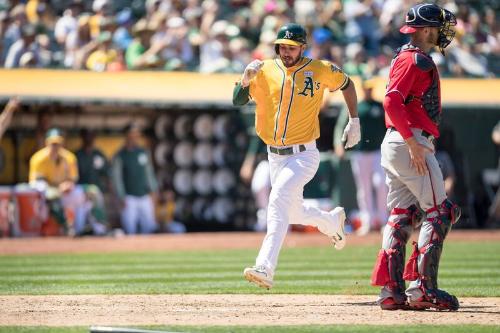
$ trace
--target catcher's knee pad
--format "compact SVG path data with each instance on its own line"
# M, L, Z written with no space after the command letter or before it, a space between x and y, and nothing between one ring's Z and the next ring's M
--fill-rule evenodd
M437 207L426 210L427 218L423 223L421 230L418 244L414 244L414 250L405 268L404 277L405 280L413 280L420 279L424 287L430 289L437 289L437 278L439 263L444 241L453 224L457 221L460 216L460 208L449 200L445 200Z
M410 236L414 225L418 224L421 219L420 209L415 204L406 209L398 208L393 209L390 216L384 233L383 248L379 252L375 266L372 273L371 284L375 286L384 286L392 290L398 289L403 291L405 287L403 276L403 272L405 256L405 250L406 244Z
M439 207L439 210L441 219L447 219L450 221L451 225L455 224L459 219L461 216L461 210L459 206L448 199L447 199L443 201Z

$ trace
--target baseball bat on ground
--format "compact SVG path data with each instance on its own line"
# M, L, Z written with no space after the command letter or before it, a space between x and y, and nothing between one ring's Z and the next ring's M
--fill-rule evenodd
M95 326L91 326L89 332L90 333L179 333L181 332L161 331L151 330L139 329L120 327Z

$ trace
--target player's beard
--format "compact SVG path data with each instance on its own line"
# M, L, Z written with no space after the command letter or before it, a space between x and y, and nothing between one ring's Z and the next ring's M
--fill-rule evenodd
M439 31L433 30L432 29L427 37L427 38L426 42L430 44L438 46L439 45L438 43L439 35Z
M292 67L296 65L299 62L302 57L302 52L300 52L298 56L295 58L290 57L292 56L284 56L280 55L281 60L285 66L286 67Z

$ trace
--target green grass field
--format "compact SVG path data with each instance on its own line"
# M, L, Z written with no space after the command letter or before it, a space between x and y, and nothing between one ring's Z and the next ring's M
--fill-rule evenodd
M181 293L189 294L238 293L270 293L248 284L242 277L242 271L245 266L253 264L257 250L226 250L228 251L175 252L50 255L20 256L0 256L0 294L7 295L93 294L158 294ZM369 279L378 248L371 246L348 247L342 251L336 251L332 248L307 248L285 249L281 253L279 266L275 279L275 287L269 292L274 293L340 294L376 294L379 289L369 286ZM445 245L440 270L440 286L459 296L500 296L500 243L451 243Z
M379 289L369 286L371 271L378 249L374 246L347 247L344 251L336 251L332 248L303 248L283 249L275 279L275 287L270 291L259 289L242 279L242 271L245 266L253 264L258 249L246 250L204 251L96 254L0 256L0 295L111 294L206 294L227 293L326 294L377 294ZM445 245L440 270L440 287L458 296L500 297L500 243L474 243L456 242ZM345 326L235 327L228 328L216 327L168 327L173 331L210 332L365 332L379 331L375 325ZM462 325L449 327L436 325L426 327L425 332L500 332L499 326ZM88 332L88 328L79 327L69 328L0 327L0 332L53 332L57 333ZM421 332L421 327L411 327L383 326L383 332Z

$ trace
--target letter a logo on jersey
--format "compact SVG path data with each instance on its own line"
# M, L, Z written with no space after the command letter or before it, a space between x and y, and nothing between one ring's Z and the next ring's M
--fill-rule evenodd
M308 92L306 91L310 91L310 97L312 97L314 96L313 87L313 79L310 77L305 77L304 86L304 87L303 91L299 93L299 95L308 96Z

